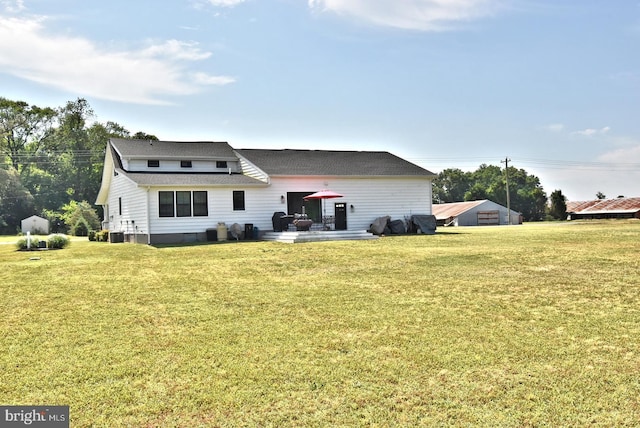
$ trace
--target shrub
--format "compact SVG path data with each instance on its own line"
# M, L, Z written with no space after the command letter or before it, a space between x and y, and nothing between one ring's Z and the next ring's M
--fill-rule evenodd
M100 242L106 242L108 241L109 231L107 230L101 230L95 233L96 237L95 235L97 241Z
M16 245L18 250L27 250L27 237L28 236L24 235L17 240ZM37 249L38 247L39 242L41 239L36 236L32 235L31 236L31 243L30 248L33 249Z
M23 236L19 238L16 244L18 250L26 250L27 248L27 238Z
M49 235L48 240L48 248L53 249L61 249L67 247L70 243L70 241L68 237L64 235L60 234L52 234L54 235Z
M97 240L96 235L97 232L93 230L90 230L87 235L89 241L95 241Z

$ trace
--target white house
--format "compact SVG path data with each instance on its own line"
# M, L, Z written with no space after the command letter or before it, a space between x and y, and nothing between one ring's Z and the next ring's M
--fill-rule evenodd
M522 215L514 210L510 210L511 220L509 224L509 210L505 207L489 200L478 200L472 201L437 204L433 204L433 215L435 215L437 223L444 226L464 226L495 225L522 224Z
M26 218L21 221L21 229L23 233L29 232L32 234L49 234L49 222L47 219L40 217L36 215L29 216L31 217Z
M323 217L331 218L336 230L366 230L377 217L386 216L401 219L414 214L429 215L431 211L433 173L388 152L350 151L234 149L227 142L179 142L111 139L106 150L102 182L96 202L104 208L103 227L111 232L122 232L126 239L150 244L202 240L206 240L207 231L220 224L250 224L261 231L274 230L273 218L275 213L295 214L304 212L317 223L323 221ZM342 194L343 198L304 201L303 197L323 189L328 189Z

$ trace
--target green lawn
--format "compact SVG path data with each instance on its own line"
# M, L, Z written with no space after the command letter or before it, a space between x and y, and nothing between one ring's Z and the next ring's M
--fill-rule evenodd
M75 241L65 250L18 253L13 245L0 245L0 340L0 404L70 404L71 426L137 427L258 426L547 426L634 426L640 417L640 221L597 221L480 228L440 228L435 236L418 235L384 238L379 240L294 244L256 242L167 247Z

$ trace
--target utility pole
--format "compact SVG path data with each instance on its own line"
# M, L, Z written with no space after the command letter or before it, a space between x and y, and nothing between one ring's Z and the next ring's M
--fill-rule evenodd
M512 224L511 220L510 199L509 185L508 166L508 162L511 160L507 157L506 156L505 160L501 161L501 163L505 163L505 168L506 186L507 206L508 214L507 212L508 218L508 225Z

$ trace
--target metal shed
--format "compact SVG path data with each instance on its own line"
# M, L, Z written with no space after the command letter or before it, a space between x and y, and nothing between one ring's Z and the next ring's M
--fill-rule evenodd
M23 233L29 232L33 234L49 234L49 222L47 219L40 217L34 214L33 216L26 218L21 221L21 229Z
M503 206L489 200L472 201L438 204L433 204L432 209L434 215L439 226L468 226L491 225L509 225L508 209ZM522 215L515 211L511 210L511 224L522 224Z

